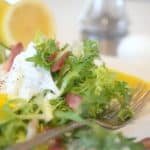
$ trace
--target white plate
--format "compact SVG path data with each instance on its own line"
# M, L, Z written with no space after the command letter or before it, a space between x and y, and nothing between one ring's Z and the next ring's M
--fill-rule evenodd
M110 57L102 56L103 60L105 61L107 66L112 68L117 69L120 71L133 75L134 75L143 79L150 82L150 61L146 60L132 60L134 61L128 60L122 60L114 57Z

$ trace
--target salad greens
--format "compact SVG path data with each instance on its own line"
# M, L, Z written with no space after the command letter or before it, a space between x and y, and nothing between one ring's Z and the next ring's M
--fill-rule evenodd
M131 118L133 114L129 104L132 96L132 90L127 83L117 79L117 74L109 70L103 62L99 67L94 64L94 60L99 57L99 47L97 42L89 40L85 41L77 48L73 48L67 44L62 47L55 40L47 39L41 36L35 40L35 46L37 51L36 55L27 59L27 61L34 63L35 65L43 68L50 72L57 86L60 91L60 95L55 96L53 99L47 99L47 94L52 92L48 90L42 91L29 100L17 99L9 99L1 109L0 107L0 149L4 149L8 146L31 138L39 132L41 132L48 128L56 127L62 125L67 124L72 121L78 122L83 121L87 122L89 119L107 119L111 118L124 122ZM100 127L93 122L91 123L88 122L87 128L73 131L70 134L64 135L64 146L70 150L79 149L86 150L90 149L97 150L119 150L127 148L131 150L143 150L143 146L132 139L129 139L120 134L115 134ZM69 103L74 103L74 96L80 100L79 105L76 109L72 108ZM32 136L28 137L33 119L36 120L36 125L33 124L34 131ZM65 100L68 94L72 95L70 101ZM67 57L63 57L65 53L68 53ZM57 69L51 70L57 66Z
M69 123L71 121L69 120L80 122L84 121L87 122L87 127L82 129L75 130L68 134L66 134L62 137L64 140L64 146L68 148L70 150L79 149L83 149L87 150L94 149L96 150L100 148L103 150L120 150L124 148L128 148L132 150L142 150L144 149L142 144L138 143L135 142L134 139L130 139L126 138L120 133L115 134L108 131L99 126L95 123L93 122L89 122L76 113L74 112L69 108L67 106L62 100L54 100L49 102L47 106L52 106L54 115L53 119L49 122L45 122L43 118L39 116L43 113L39 111L40 107L37 103L36 99L34 99L29 102L28 102L24 100L17 100L13 99L15 100L9 100L7 104L5 106L3 110L3 115L6 115L4 114L11 115L6 117L4 122L4 120L0 122L0 148L3 149L10 145L27 140L28 128L32 120L39 120L39 122L38 126L34 126L34 128L38 128L36 130L40 132L46 130L44 129L49 128ZM12 105L15 104L15 106Z
M67 144L67 148L70 150L75 150L79 149L86 150L107 150L123 150L128 149L135 150L139 150L143 149L143 146L141 144L135 143L134 144L134 139L130 139L124 138L122 134L118 133L119 134L113 134L104 129L101 128L97 125L92 123L91 128L86 128L81 130L81 129L74 132L69 136L71 137L67 137L69 142Z
M44 68L48 70L49 70L52 63L53 62L49 62L47 61L48 57L49 56L53 53L58 50L56 43L56 41L54 40L47 39L47 41L46 39L43 43L41 39L41 41L38 41L37 46L36 44L37 53L36 55L32 57L27 59L29 61L33 62L37 65L39 65L39 66Z

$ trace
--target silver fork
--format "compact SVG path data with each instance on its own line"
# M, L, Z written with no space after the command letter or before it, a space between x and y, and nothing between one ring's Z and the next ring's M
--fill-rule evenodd
M75 122L74 122L70 124L65 126L52 129L49 131L42 133L39 134L34 138L28 141L21 143L19 143L13 146L6 149L7 150L29 150L33 148L33 147L41 144L49 140L57 137L62 135L67 132L71 131L78 128L84 127L85 125L81 123ZM150 98L150 90L145 91L145 84L141 84L135 89L130 105L132 109L135 113L144 106L145 102ZM108 129L115 130L113 129L118 129L128 124L128 123L133 120L131 119L125 123L123 122L118 122L115 124L111 124L111 122L109 122L102 120L96 120L97 124L98 124L103 127Z
M142 109L145 103L149 100L150 100L150 90L146 90L145 87L146 89L146 84L142 83L143 84L139 83L134 92L131 100L130 105L131 108L135 115L136 114L140 111L138 110L141 110ZM108 129L115 130L123 127L131 122L134 118L134 117L125 122L119 122L117 119L116 123L113 119L111 120L112 119L108 120L96 120L97 124L98 124L103 127Z

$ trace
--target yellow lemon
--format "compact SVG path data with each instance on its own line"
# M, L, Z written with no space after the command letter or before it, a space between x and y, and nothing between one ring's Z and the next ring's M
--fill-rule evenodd
M0 42L1 42L7 45L10 45L17 42L22 42L25 46L31 41L32 41L36 33L39 32L43 33L45 35L50 38L54 38L55 36L54 21L52 15L52 14L49 9L45 6L43 2L39 0L21 0L17 3L15 5L11 5L7 3L3 0L4 1L0 1Z
M2 108L5 104L8 98L7 94L0 94L0 108Z
M145 90L149 90L150 88L150 83L139 78L132 75L127 74L120 72L117 71L118 79L122 80L126 82L132 87L134 88L140 85L141 84L145 84Z

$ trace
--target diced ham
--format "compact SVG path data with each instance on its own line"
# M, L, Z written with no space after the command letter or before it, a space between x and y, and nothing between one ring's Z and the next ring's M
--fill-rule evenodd
M58 139L54 139L54 141L49 145L48 150L65 150L63 143L62 143L61 139L57 138Z
M3 86L5 82L5 80L0 80L0 91Z
M141 142L144 146L146 150L150 150L150 138L146 138L141 141Z
M23 44L21 43L17 43L17 44L12 46L11 49L11 53L8 59L4 65L4 70L8 72L10 70L14 60L16 56L22 52L23 50Z
M65 62L69 55L69 52L67 52L63 54L56 62L55 64L54 62L54 64L51 69L51 70L53 73L61 70L61 69L64 65Z
M48 62L50 62L54 60L57 56L58 52L55 52L51 54L47 59Z
M65 98L68 105L68 106L74 110L78 108L81 102L81 97L78 95L71 93L67 94L67 96Z

